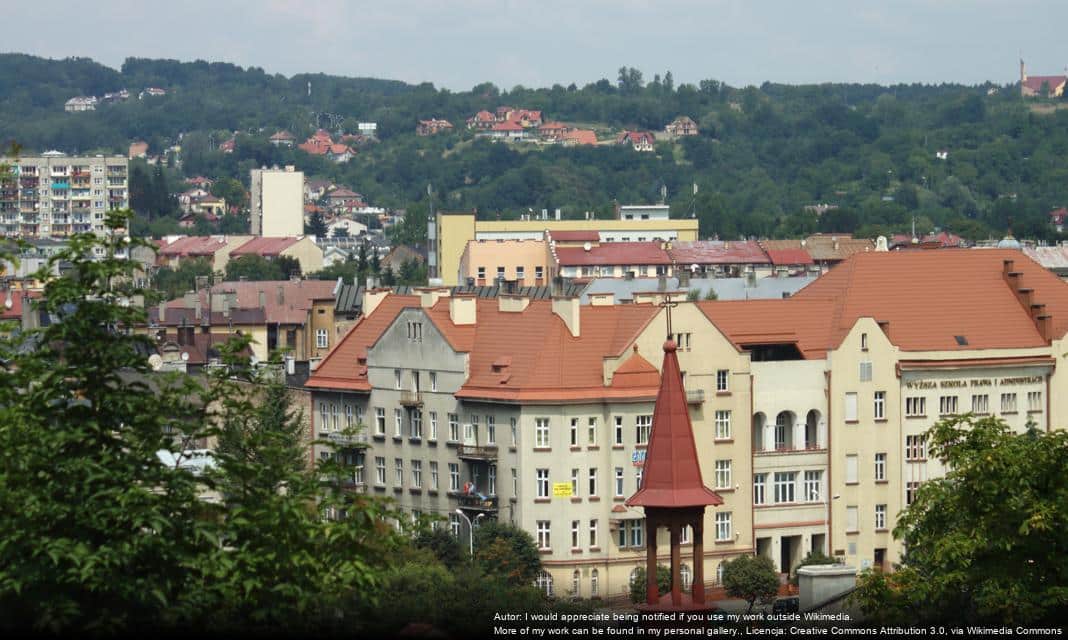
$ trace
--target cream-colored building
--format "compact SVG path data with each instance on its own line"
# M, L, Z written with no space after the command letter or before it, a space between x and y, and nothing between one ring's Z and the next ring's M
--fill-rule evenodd
M550 276L548 243L543 240L473 240L468 242L461 257L458 280L461 284L473 281L476 286L489 285L499 280L516 281L519 286L542 286L548 283Z
M619 241L623 238L639 241L697 240L698 221L693 219L652 219L570 220L550 219L547 214L540 219L504 220L477 220L474 212L439 212L428 224L428 265L431 277L440 279L442 285L457 285L461 260L469 240L544 240L545 231L597 231L602 241Z
M251 233L257 236L279 237L304 235L303 205L304 181L304 174L291 166L287 166L283 169L275 168L252 169L250 179L250 211Z

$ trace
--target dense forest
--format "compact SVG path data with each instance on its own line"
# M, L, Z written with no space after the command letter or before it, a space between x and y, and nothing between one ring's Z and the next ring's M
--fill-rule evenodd
M223 63L128 59L118 71L85 59L50 60L19 54L0 55L0 141L14 140L31 151L124 152L132 139L146 140L154 154L180 143L181 163L171 163L161 181L176 189L184 176L226 177L247 183L250 167L293 163L309 175L330 178L363 194L376 206L405 207L413 214L409 234L419 234L431 184L437 209L477 208L481 217L511 217L532 210L561 208L566 216L609 215L614 203L654 203L664 187L674 215L699 218L702 237L791 236L821 230L868 235L941 228L975 239L1001 236L1009 226L1019 236L1054 240L1045 213L1068 202L1068 114L1061 99L1021 99L1015 85L765 85L736 88L712 79L676 85L669 72L647 79L640 70L627 68L589 85L502 89L487 83L459 92L393 81L308 74L285 77ZM624 129L660 130L677 115L689 115L700 125L700 136L659 142L655 153L638 153L626 146L569 147L495 143L477 138L463 126L467 116L501 105L543 110L544 118L595 129L603 140ZM302 139L319 127L353 133L364 120L378 123L378 142L361 146L355 158L342 165L292 149L271 147L266 138L283 128ZM132 98L88 112L64 113L63 102L74 95L98 95L127 88ZM457 127L450 133L418 138L414 132L418 119L448 118ZM172 215L167 204L141 206L145 217ZM152 85L167 89L167 96L137 99L137 92ZM817 202L839 205L821 217L802 208ZM234 153L220 153L216 146L236 135Z

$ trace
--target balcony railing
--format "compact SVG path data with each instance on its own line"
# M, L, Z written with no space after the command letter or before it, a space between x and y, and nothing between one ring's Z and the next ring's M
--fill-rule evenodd
M401 393L400 404L404 406L422 406L423 404L422 391L402 391Z
M460 459L480 460L496 460L498 456L498 450L496 446L480 446L463 444L458 447L457 454Z
M364 445L369 442L369 436L365 433L361 433L353 435L346 435L339 433L325 433L321 435L322 439L328 440L333 444L339 446L355 446Z
M498 511L498 498L495 496L487 496L483 498L477 495L463 494L458 495L459 506L462 508L483 511Z
M690 404L702 404L705 400L705 393L704 389L696 389L692 390L686 390L687 402Z

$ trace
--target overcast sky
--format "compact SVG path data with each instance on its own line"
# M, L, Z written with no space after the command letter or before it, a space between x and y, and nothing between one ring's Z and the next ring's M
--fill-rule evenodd
M225 61L287 75L309 72L433 82L437 86L461 91L488 80L502 87L582 84L606 77L614 82L620 65L640 68L647 79L671 69L676 84L714 77L735 86L772 82L797 83L840 82L1007 83L1016 81L1021 51L1032 75L1061 74L1068 63L1068 3L1064 0L441 0L167 0L91 0L74 7L63 2L49 8L32 1L0 0L3 26L0 49L52 57L85 56L117 68L127 56Z

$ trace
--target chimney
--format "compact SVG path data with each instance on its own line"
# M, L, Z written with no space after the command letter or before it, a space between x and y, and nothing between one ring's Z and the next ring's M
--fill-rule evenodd
M193 291L189 291L184 294L183 299L183 308L188 309L194 309L196 306L199 298L197 294Z
M198 321L200 321L202 317L202 306L201 302L198 297L195 302L194 311L194 318Z
M264 309L266 308L266 293L261 289L258 293L258 300L259 308Z
M572 336L577 337L580 335L580 302L578 297L567 297L559 296L552 298L552 311L563 320Z
M452 291L448 288L428 288L419 290L421 307L426 308L433 307L441 297L449 297Z
M526 296L502 294L498 296L498 310L503 313L515 313L524 311L529 306L530 298Z
M476 324L477 301L474 295L463 295L451 296L449 302L449 307L450 319L453 324L459 326Z
M558 221L562 220L561 219L561 209L556 207L555 212L555 219Z
M599 293L597 294L590 294L589 298L591 306L612 306L614 303L614 293Z
M283 305L285 301L284 290L285 290L284 285L277 285L277 305Z
M390 293L390 289L378 289L369 287L364 290L362 305L362 315L367 316L371 314Z
M165 321L166 308L167 302L162 300L158 307L158 324L162 325Z

